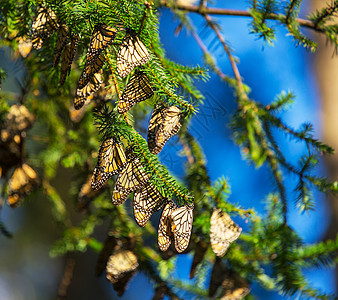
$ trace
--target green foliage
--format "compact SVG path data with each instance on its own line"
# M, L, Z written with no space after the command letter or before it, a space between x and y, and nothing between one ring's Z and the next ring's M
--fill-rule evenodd
M186 10L182 10L176 2L158 1L154 4L146 1L68 1L47 0L42 2L54 11L60 23L67 24L73 33L80 33L80 42L71 73L64 86L59 87L60 67L51 68L56 38L55 32L44 42L42 49L32 51L25 59L25 88L18 97L4 100L4 94L0 94L0 122L3 127L11 103L18 99L35 115L36 122L23 141L27 146L22 156L40 174L42 195L49 201L52 216L63 233L50 251L51 256L63 255L72 251L84 252L89 248L99 253L103 248L102 242L97 238L95 230L103 224L109 223L109 234L122 243L130 243L139 261L140 269L150 280L156 289L163 288L170 298L207 298L206 277L216 257L209 246L198 267L193 284L176 279L177 255L171 251L160 256L157 244L157 230L150 222L143 228L139 228L133 220L133 215L124 205L114 206L110 200L114 184L113 177L100 191L83 193L96 163L99 146L106 138L113 137L133 149L153 184L159 189L163 196L174 199L178 204L194 203L194 222L189 251L196 251L196 245L201 242L210 245L210 219L213 208L220 208L231 216L239 217L249 224L249 230L242 233L237 242L232 244L222 260L249 282L290 297L300 296L324 299L331 297L311 287L302 273L305 268L333 267L337 258L338 239L306 246L293 228L289 227L287 216L290 209L284 178L291 175L295 179L293 199L300 212L315 210L314 188L325 193L338 191L338 184L313 174L321 155L333 154L334 149L315 138L310 122L295 130L283 121L282 113L291 107L297 97L291 92L282 92L266 106L248 96L251 88L244 83L237 68L237 61L228 45L222 38L221 29L215 20L209 19L202 5L197 11L208 25L206 31L222 47L229 58L234 74L230 75L223 73L210 48L204 44ZM234 140L239 146L245 159L257 168L265 166L271 171L275 192L266 197L266 214L260 215L252 208L247 208L235 203L230 191L231 173L214 180L210 179L205 156L202 148L191 132L189 125L192 117L199 118L198 107L203 104L204 95L195 85L196 80L206 81L209 77L208 68L234 90L234 98L238 106L231 119L230 125ZM285 5L285 1L260 0L252 2L250 12L252 19L250 32L272 45L276 39L274 22L284 26L297 43L312 51L316 50L316 43L301 33L300 28L306 26L324 33L337 48L338 24L328 24L337 12L338 1L333 1L324 8L312 14L307 24L297 19L302 1L292 0ZM116 71L116 59L119 47L124 37L124 28L131 28L138 32L152 59L142 67L155 91L155 97L137 105L124 115L118 114L116 105L128 80L119 77ZM178 180L149 150L143 134L147 129L149 112L156 104L177 105L183 112L182 128L178 134L178 143L185 160L183 180ZM86 52L94 26L103 20L118 31L114 44L105 51L106 63L102 72L104 87L98 91L92 102L77 114L72 108L72 99L77 81L86 61ZM168 59L159 38L158 7L169 6L185 28L192 34L202 51L206 66L184 66ZM32 22L42 1L10 0L1 2L0 31L2 47L9 47L18 58L20 38L29 38ZM304 144L307 150L298 159L298 163L290 163L282 152L276 139L277 130L287 137ZM65 168L71 179L70 188L73 200L84 213L81 220L75 217L74 204L66 200L64 195L68 190L59 191L52 183L61 168ZM10 232L0 220L0 234L10 237ZM6 196L6 179L1 194ZM6 74L1 70L1 79Z

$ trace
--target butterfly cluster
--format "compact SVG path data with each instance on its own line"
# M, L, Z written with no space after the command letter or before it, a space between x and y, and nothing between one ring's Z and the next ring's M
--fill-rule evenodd
M82 108L87 101L91 99L94 93L98 91L103 82L101 76L100 72L106 61L105 55L105 51L113 42L118 32L118 30L103 23L95 24L89 43L86 56L86 62L83 70L78 82L74 99L74 108L78 110ZM33 47L40 49L43 43L53 32L58 31L54 53L53 64L55 68L62 57L60 77L60 85L64 84L66 77L70 74L71 66L79 41L79 35L70 33L71 31L67 25L58 23L57 17L53 11L49 8L41 7L38 12L36 19L33 23L32 30ZM166 107L165 105L160 105L155 108L150 121L148 132L148 144L150 151L154 154L158 154L162 149L167 140L178 132L181 126L180 120L181 116L181 110L175 106ZM150 60L150 55L147 49L136 32L130 28L126 28L126 32L117 54L116 65L116 70L118 75L123 78L127 76L132 72L134 68L141 66ZM138 103L152 97L154 94L151 84L145 72L139 69L136 69L126 86L118 102L117 109L120 114L125 113L133 106Z
M149 181L150 176L146 173L139 159L133 152L131 146L124 152L124 146L113 137L105 140L100 147L96 166L91 177L91 188L95 191L101 188L111 176L117 175L115 186L112 195L112 204L121 205L128 197L134 191L133 204L135 220L141 226L145 226L153 213L163 208L158 231L158 241L160 249L164 251L168 249L172 241L175 241L175 247L178 252L184 251L188 246L191 233L193 217L193 205L187 204L178 208L173 201L164 197L153 183ZM130 110L135 104L152 97L154 93L151 83L143 69L135 69L147 63L151 57L137 32L130 28L126 28L124 37L117 53L116 64L116 71L118 76L125 78L134 70L122 93L117 105L118 113L123 114ZM86 61L78 82L74 99L74 107L77 111L82 108L100 88L103 82L101 74L101 70L106 62L106 51L113 43L118 33L117 29L104 23L99 23L94 26L86 53ZM68 26L59 22L54 12L50 8L41 7L32 28L32 45L37 49L41 48L43 43L53 32L57 31L57 36L53 61L54 68L61 62L60 85L64 84L66 78L69 74L78 44L80 38ZM181 119L182 113L179 107L161 104L156 106L150 120L148 131L148 148L152 154L158 154L170 137L176 134L181 127Z
M91 185L93 190L99 190L112 175L117 175L114 188L112 195L112 203L115 205L120 205L125 202L131 192L134 192L133 201L134 216L137 223L141 227L145 226L153 213L164 207L160 221L158 232L158 243L161 250L166 251L169 247L173 239L175 240L175 247L178 252L183 252L188 246L191 233L193 217L193 205L187 204L178 208L174 202L163 196L153 183L149 181L149 176L145 171L139 159L133 152L131 146L124 151L123 145L112 137L104 141L100 146L97 163L92 176Z
M0 178L5 178L14 166L14 171L9 180L8 189L8 204L12 207L16 207L20 205L24 197L37 187L39 184L39 180L36 173L28 164L24 163L23 155L23 151L25 143L25 139L27 132L34 124L35 118L24 105L18 105L14 104L10 108L8 113L0 129Z

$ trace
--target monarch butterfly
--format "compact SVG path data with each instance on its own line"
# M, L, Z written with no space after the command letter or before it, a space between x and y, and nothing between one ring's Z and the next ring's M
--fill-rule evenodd
M82 89L83 88L85 87L94 75L96 73L100 71L103 66L105 62L105 58L103 53L101 53L97 58L89 63L87 62L81 75L78 84L78 88Z
M105 140L100 147L98 157L98 161L93 173L92 178L91 185L93 190L96 190L102 187L105 182L113 175L116 175L126 164L126 158L124 150L122 144L118 142L113 138L108 138L110 139Z
M134 75L131 78L129 82L124 90L120 100L118 104L118 112L123 113L127 111L135 104L145 100L151 97L154 93L150 85L149 80L145 74L141 71L136 70Z
M149 61L150 56L146 48L139 38L134 30L127 28L126 31L126 35L120 47L117 57L117 69L118 75L124 78L137 66L143 65Z
M88 97L96 92L100 87L102 83L101 75L98 73L96 73L87 84L82 89L78 88L76 92L76 97L74 97L74 108L78 110L78 109L82 108L84 104Z
M9 182L8 199L9 206L16 207L19 205L20 198L24 196L30 192L38 183L38 178L36 172L29 166L25 164L17 168L16 168Z
M115 28L110 27L105 24L97 24L94 28L93 33L90 40L89 46L87 52L87 64L89 64L96 60L97 58L102 52L104 50L112 43L115 38L117 31Z
M31 52L32 46L32 41L29 39L25 37L19 37L17 38L18 44L18 50L20 54L23 58L26 58L29 54Z
M55 14L50 8L42 7L38 10L37 16L32 25L32 45L35 49L39 49L41 48L43 43L54 31L58 29L59 26L57 22L57 18Z
M67 76L69 75L71 69L71 65L78 45L79 37L76 33L70 37L70 41L65 45L65 48L62 54L61 72L60 77L60 85L63 85Z
M135 219L139 226L143 227L148 221L152 214L162 208L164 204L164 201L162 196L156 187L149 181L142 189L138 190L134 193L133 203L134 215Z
M169 247L172 241L171 221L171 217L172 213L177 207L175 203L171 200L169 200L165 206L162 212L159 224L158 231L158 244L161 251L166 251Z
M55 47L54 52L53 65L55 68L58 64L61 56L62 51L66 45L68 40L69 30L68 26L64 24L62 24L59 28Z
M172 224L171 231L173 232L175 241L175 246L176 250L180 253L184 251L188 247L191 234L193 218L193 208L194 208L193 204L187 204L183 206L174 210L171 214Z
M180 109L175 106L171 106L167 108L159 106L155 109L152 115L149 126L148 131L148 145L150 152L154 154L158 154L162 149L167 140L178 132L181 126L180 121L180 113L181 113Z
M232 221L228 214L227 214L220 209L214 209L211 217L210 224L210 238L211 246L213 251L217 256L222 257L226 252L231 243L237 239L241 233L242 229L236 224Z
M145 172L138 158L131 155L129 155L127 164L123 170L119 174L116 181L112 197L112 201L114 205L119 205L123 203L127 198L130 192L134 191L138 189L144 185L149 179L149 175Z
M132 277L135 273L139 265L136 255L132 251L128 250L119 250L112 254L109 258L106 269L106 278L112 283L114 288L117 292L118 296L122 296L125 290L126 286L128 282Z

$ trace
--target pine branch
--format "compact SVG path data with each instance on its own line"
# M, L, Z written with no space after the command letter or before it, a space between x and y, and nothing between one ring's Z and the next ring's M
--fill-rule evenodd
M202 15L206 14L211 15L234 16L245 17L252 17L252 13L250 11L229 9L217 8L210 7L201 9L197 6L181 4L176 4L172 7L167 0L161 0L159 5L174 9L177 9L190 12L197 13ZM324 31L321 29L316 27L315 23L309 20L298 18L296 20L299 25L320 32ZM271 13L266 15L266 19L277 20L284 21L286 17Z

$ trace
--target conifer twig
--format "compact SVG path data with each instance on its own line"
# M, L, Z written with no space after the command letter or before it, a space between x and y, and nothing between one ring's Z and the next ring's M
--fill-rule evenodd
M73 275L75 263L74 259L70 258L67 258L66 260L64 272L58 291L58 295L57 300L63 300L67 298L67 290L71 282Z
M174 8L181 10L187 11L204 15L206 14L211 15L235 16L248 17L253 17L249 11L243 10L230 9L222 8L207 7L203 7L192 5L188 5L176 3ZM318 28L316 24L310 20L300 18L296 18L297 23L301 26L320 32L323 32L322 28ZM282 16L272 13L271 13L266 16L266 19L275 20L279 20L282 18L283 21L286 20L286 16ZM162 6L172 8L167 0L163 0L159 2Z
M245 92L244 91L242 80L240 73L234 58L231 53L231 52L219 30L212 20L211 20L210 16L206 14L206 15L203 16L209 25L213 30L217 36L221 43L230 61L232 69L238 85L239 100L247 100L247 96Z

